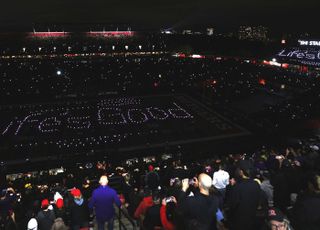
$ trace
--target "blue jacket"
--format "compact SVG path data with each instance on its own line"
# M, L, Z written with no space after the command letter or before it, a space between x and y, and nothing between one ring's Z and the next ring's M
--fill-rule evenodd
M93 207L95 210L96 217L98 221L109 221L110 219L114 217L115 213L114 206L113 207L114 202L119 208L121 206L121 202L117 195L116 191L108 186L100 186L100 187L94 190L92 194L92 196L89 203L89 207L92 211Z

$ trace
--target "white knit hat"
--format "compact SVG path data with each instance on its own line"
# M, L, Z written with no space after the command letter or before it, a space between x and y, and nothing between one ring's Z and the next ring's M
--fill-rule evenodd
M38 228L38 224L36 219L35 218L31 218L28 223L27 228L29 230L37 230Z
M62 195L58 192L55 192L54 197L54 202L57 203L55 202L59 199L63 199Z

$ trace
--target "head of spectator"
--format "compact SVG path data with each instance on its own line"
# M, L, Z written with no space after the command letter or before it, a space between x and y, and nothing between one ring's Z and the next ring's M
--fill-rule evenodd
M216 159L214 163L214 171L217 171L225 169L224 168L224 166L220 159Z
M204 173L203 173L201 174L200 174L198 178L198 182L200 193L204 194L205 195L209 195L210 189L212 185L212 180L210 176Z
M286 220L284 215L280 210L275 208L272 208L268 210L268 214L267 218L268 224L270 230L287 230L289 225L288 226L288 221Z
M265 171L261 171L260 174L263 181L266 180L270 180L270 172L267 170L263 170Z
M238 164L238 166L236 170L236 177L238 177L240 179L244 179L251 178L253 169L253 165L252 164L249 160L240 160Z
M63 198L59 192L55 192L54 197L54 199L55 203L56 203L58 199L63 199Z
M37 218L31 218L28 223L27 226L27 230L37 230L38 228L38 223L36 219Z
M161 198L160 197L160 193L158 191L154 191L153 193L152 191L152 200L154 204L155 205L160 204Z
M154 171L154 166L153 165L149 165L148 168L149 173L150 172Z
M43 201L42 199L41 205L41 209L45 210L48 209L49 205L49 200L48 199L44 199Z
M62 209L64 206L64 202L62 198L58 198L56 202L56 206L58 209Z
M109 181L108 180L107 176L103 175L104 176L101 176L99 181L100 185L105 187L106 186L107 186Z
M175 189L176 189L180 190L182 185L182 181L177 177L175 178L170 179L170 186L174 188Z
M54 220L54 224L52 226L51 230L68 230L68 228L65 224L62 218L58 218Z
M75 189L72 189L70 193L71 193L72 196L76 199L78 199L82 197L81 191L79 189L73 188Z

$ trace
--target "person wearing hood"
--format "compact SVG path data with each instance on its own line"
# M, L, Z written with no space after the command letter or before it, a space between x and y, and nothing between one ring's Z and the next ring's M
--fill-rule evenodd
M73 199L71 199L69 208L70 210L70 226L72 230L87 229L85 228L89 229L89 210L87 201L83 198L81 191L78 189L73 189L72 188L71 193Z

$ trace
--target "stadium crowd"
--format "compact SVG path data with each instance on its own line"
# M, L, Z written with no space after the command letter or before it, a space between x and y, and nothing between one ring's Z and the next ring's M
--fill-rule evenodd
M195 151L192 161L177 156L167 159L129 159L122 163L100 161L88 163L82 166L64 168L62 173L53 174L48 172L22 174L16 177L8 177L1 191L0 208L0 228L7 230L25 229L32 230L88 229L93 226L100 230L107 224L108 229L113 229L116 222L120 227L122 219L117 216L124 213L134 220L132 226L147 230L198 229L262 230L266 229L279 230L291 229L304 230L317 230L320 225L320 177L319 136L311 142L305 142L293 147L281 148L262 148L251 154L211 154L210 158L200 159ZM71 56L51 59L39 58L2 60L0 64L0 112L10 117L14 112L43 105L38 103L49 103L44 106L52 106L51 102L57 102L69 106L71 101L81 106L104 95L114 94L130 96L181 93L212 101L211 105L227 107L235 102L253 97L262 92L282 99L251 115L250 119L267 120L266 124L275 127L285 124L289 120L297 120L311 118L319 115L319 76L317 72L309 73L294 70L263 65L257 61L213 57L203 58L195 58L157 54L150 56L127 56L95 58L77 58ZM83 52L105 52L105 48L94 42L84 50L82 46L75 49ZM31 53L46 53L55 52L53 47L43 48L35 46ZM1 130L3 134L7 132L13 123L8 122ZM33 157L32 152L22 149L23 157ZM71 54L75 47L62 46ZM18 124L17 134L26 119ZM4 146L11 136L1 142ZM126 51L125 44L121 44L122 51ZM28 53L19 47L19 52ZM134 45L139 50L139 42ZM150 137L151 133L142 133ZM17 141L25 141L23 137Z
M244 97L249 97L256 92L258 88L262 88L273 94L281 95L286 98L306 92L312 92L319 88L319 75L315 74L311 75L297 71L266 66L256 63L248 63L242 60L228 59L202 58L198 59L173 57L168 55L155 55L148 57L144 56L120 57L86 58L36 59L25 60L15 59L2 61L0 67L1 74L0 79L2 83L1 88L2 104L21 103L25 100L24 95L28 95L28 102L39 102L40 98L46 102L54 99L75 96L94 96L108 92L115 92L121 94L135 94L179 92L185 93L190 91L202 94L211 95L219 101L227 102L237 100Z
M7 186L2 190L0 206L1 212L1 229L85 229L93 225L103 230L104 223L108 223L108 229L112 229L114 220L116 219L114 203L124 212L128 213L142 229L278 229L317 230L320 225L320 173L319 139L314 139L312 143L306 142L296 146L283 149L270 149L264 147L252 154L213 155L208 159L196 159L192 161L185 161L177 156L167 159L150 158L144 161L137 159L132 159L115 165L102 161L96 162L96 166L86 163L86 167L68 168L62 173L55 175L45 173L41 175L25 174L7 182Z

